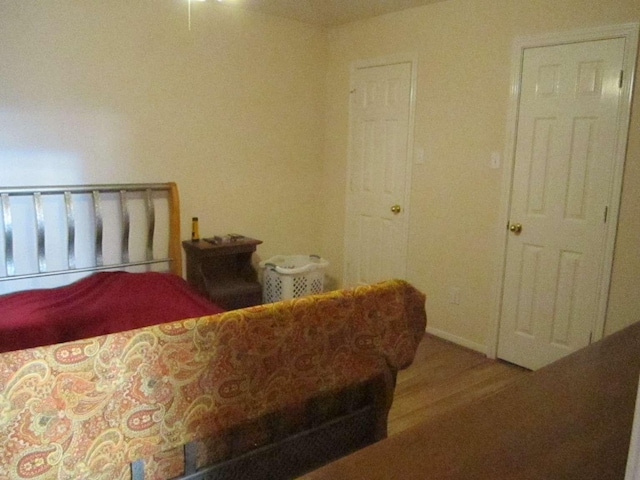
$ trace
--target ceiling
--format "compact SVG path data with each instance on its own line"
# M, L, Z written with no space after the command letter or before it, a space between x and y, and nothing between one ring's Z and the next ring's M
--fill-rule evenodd
M397 11L438 2L444 0L233 0L235 4L239 7L261 12L267 14L288 18L311 24L326 26L334 26ZM227 3L231 3L231 0L218 0Z

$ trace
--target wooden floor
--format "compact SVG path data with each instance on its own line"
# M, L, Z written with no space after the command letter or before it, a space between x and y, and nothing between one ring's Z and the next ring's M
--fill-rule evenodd
M530 373L527 370L502 361L488 359L485 355L426 334L420 345L412 365L399 373L392 407L389 414L388 429L389 437L425 420L455 409L498 391L517 379Z
M310 480L394 479L411 480L501 480L508 479L531 480L620 480L625 477L640 371L640 321L566 357L534 372L523 371L516 367L486 360L481 356L438 341L427 340L416 364L406 372L392 420L396 434L327 465L304 477ZM452 373L449 381L443 380L436 363ZM431 401L436 417L420 412L430 408L419 403ZM419 424L398 433L413 415ZM441 413L444 403L462 406L445 414Z

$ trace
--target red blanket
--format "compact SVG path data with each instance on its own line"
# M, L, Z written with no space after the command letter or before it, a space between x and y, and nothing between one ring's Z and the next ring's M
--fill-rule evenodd
M64 287L26 291L0 296L0 352L10 351L86 338L189 318L219 313L224 311L200 295L181 278L173 274L152 272L142 273L112 272L99 272Z

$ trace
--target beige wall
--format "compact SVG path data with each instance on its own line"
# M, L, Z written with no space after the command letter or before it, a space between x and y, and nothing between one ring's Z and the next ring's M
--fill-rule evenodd
M235 10L215 2L193 3L192 30L187 29L187 1L155 0L136 1L14 0L0 2L0 184L45 184L105 182L177 181L181 193L183 238L189 238L191 216L199 216L201 235L234 232L255 236L265 242L258 250L263 259L277 253L315 253L319 247L319 186L321 182L326 35L322 29L285 20Z
M425 148L426 162L413 165L408 271L408 279L426 293L429 326L445 336L474 348L485 349L492 311L497 232L501 193L501 171L489 169L490 153L504 151L509 100L511 48L514 37L640 20L640 3L636 0L583 1L574 0L449 0L443 2L332 29L329 33L330 58L327 79L327 102L324 187L325 203L323 238L325 249L333 245L331 272L337 279L341 277L347 147L349 66L354 60L381 57L399 52L416 53L418 60L417 100L415 124L415 146ZM640 303L640 204L638 193L640 186L640 109L636 95L631 131L607 328L611 332L639 319ZM461 288L461 304L450 304L448 294L450 287Z
M279 253L316 252L331 260L330 286L341 285L347 143L349 65L352 61L400 53L416 53L419 62L415 143L426 150L425 164L414 166L408 278L428 294L429 326L476 349L484 347L490 320L501 173L488 167L490 154L504 149L512 40L517 36L640 20L640 3L636 0L451 0L325 31L312 26L232 9L214 2L193 3L192 31L187 30L186 1L164 0L123 1L23 0L0 3L0 184L148 181L177 180L181 191L184 239L189 236L190 216L200 216L202 235L234 231L261 238L260 259ZM640 196L640 106L635 98L607 329L608 333L636 320L640 309ZM461 305L448 304L449 288L461 288Z

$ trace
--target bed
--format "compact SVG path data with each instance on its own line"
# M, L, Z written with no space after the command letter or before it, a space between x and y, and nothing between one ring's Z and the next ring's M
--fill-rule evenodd
M1 293L6 293L12 285L18 292L0 297L0 352L15 350L88 338L188 318L221 313L223 309L203 298L181 278L181 259L179 243L179 210L177 186L173 183L163 184L94 185L38 188L13 188L0 191L2 206L2 247L0 256L4 269L0 276Z
M392 402L396 371L410 365L425 327L424 295L405 282L399 280L226 312L197 294L182 278L177 187L173 184L142 184L0 189L2 208L2 243L0 251L0 345L0 479L49 479L292 478L386 436L386 417ZM137 293L148 290L147 300L138 306Z

